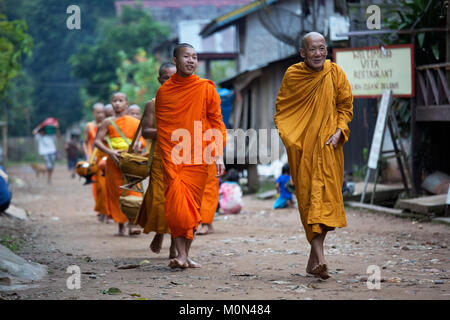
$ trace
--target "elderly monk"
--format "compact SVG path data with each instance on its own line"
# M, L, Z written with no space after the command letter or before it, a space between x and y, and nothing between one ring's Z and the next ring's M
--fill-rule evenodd
M330 60L326 60L327 46L325 39L321 34L313 32L305 35L302 40L300 54L304 61L290 66L285 74L277 97L274 121L286 149L292 178L294 182L300 215L311 249L306 271L323 279L329 278L328 269L323 250L323 245L327 232L336 228L346 226L346 220L341 189L343 181L343 144L350 138L348 124L353 116L353 98L350 85L342 69Z
M95 103L92 108L93 112L94 120L87 123L84 129L83 149L86 160L90 160L94 148L93 143L99 126L105 117L104 109L104 105L101 103ZM107 221L107 216L105 200L105 183L104 178L102 175L102 171L98 170L96 174L93 178L92 190L95 203L94 210L98 213L97 215L100 222L104 222ZM101 153L97 152L95 156L95 160L97 164L100 162L103 156Z
M171 234L165 218L165 206L163 172L163 167L159 148L156 144L154 152L150 175L149 185L147 189L137 217L136 222L143 228L143 232L147 234L151 232L155 232L154 238L150 244L151 251L155 253L160 253L162 246L164 235L166 233ZM155 140L157 137L157 131L154 119L154 110L155 106L154 99L147 101L145 105L142 128L142 136L147 139ZM167 62L160 66L158 80L161 85L169 79L176 71L176 67L173 63ZM175 258L177 254L173 237L171 240L169 259Z
M139 125L139 120L126 114L128 103L125 93L118 92L113 95L111 103L115 112L115 116L105 119L100 126L94 142L94 144L97 148L108 156L106 163L105 175L106 183L106 206L108 215L112 217L115 222L118 223L119 230L116 235L120 236L124 236L124 225L128 220L120 208L120 204L119 199L123 192L120 186L124 184L122 174L118 166L120 153L127 150ZM139 234L141 230L132 230L132 221L129 224L129 235ZM112 148L106 147L103 142L108 133ZM126 195L142 196L139 192L126 191ZM114 127L111 121L115 122L119 130Z
M173 61L176 65L177 71L159 89L156 96L156 119L158 144L164 168L165 201L165 216L178 252L177 257L170 260L169 267L176 268L201 267L189 257L189 252L195 231L201 221L200 208L203 193L208 175L208 164L216 162L217 177L224 173L223 152L226 130L222 118L220 106L220 98L212 81L200 78L193 74L198 66L197 52L190 44L180 44L175 47L173 54Z

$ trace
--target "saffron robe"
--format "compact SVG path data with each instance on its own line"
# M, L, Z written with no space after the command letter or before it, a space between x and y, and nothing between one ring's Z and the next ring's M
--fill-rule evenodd
M95 203L94 210L100 214L107 214L106 205L105 200L106 202L105 193L106 193L105 188L105 178L102 174L102 170L98 170L96 174L92 178L93 183L92 184L92 192ZM88 137L88 150L90 156L94 148L93 143L98 130L98 126L93 122L86 124L89 126ZM97 150L96 158L95 160L97 164L102 158L105 154Z
M118 223L124 223L128 221L127 217L123 213L120 208L119 198L123 195L123 190L119 187L125 184L121 172L119 168L109 156L106 162L105 176L106 194L106 208L108 216L112 217L113 220ZM115 119L115 123L128 139L130 143L139 125L139 119L127 115ZM108 134L111 140L111 144L115 150L124 151L128 150L128 145L116 129L111 125L108 126ZM142 193L126 190L125 195L134 195L140 197ZM141 140L145 142L142 138Z
M215 163L208 165L208 176L203 195L201 205L200 212L202 219L202 223L206 224L210 224L213 222L219 200L219 179L220 178L216 177L217 173L217 168Z
M208 128L214 129L222 135L212 142L215 152L211 152L210 155L222 155L226 137L226 130L222 118L220 106L220 98L212 81L198 78L195 74L185 78L176 73L158 89L156 97L156 106L155 111L159 145L164 169L165 201L165 214L167 223L174 238L181 237L191 239L201 220L200 209L201 202L208 175L208 164L203 156L206 147L211 145L202 137Z
M326 59L322 71L316 72L308 68L304 62L297 63L289 67L284 76L276 101L276 110L274 121L283 142L286 148L291 175L295 185L297 199L302 223L305 229L307 239L310 243L314 236L323 232L323 228L330 230L347 225L343 203L342 188L344 167L343 150L343 144L348 141L350 131L348 125L353 116L353 98L350 85L344 73L340 67ZM335 150L331 143L326 146L326 141L335 134L338 127L342 132L342 137Z
M143 232L147 234L151 232L155 232L159 234L170 233L170 230L167 224L165 216L165 204L164 189L163 170L163 166L159 148L158 149L158 144L156 144L152 163L150 171L150 175L149 184L144 196L144 198L137 217L135 223L139 225L143 228Z

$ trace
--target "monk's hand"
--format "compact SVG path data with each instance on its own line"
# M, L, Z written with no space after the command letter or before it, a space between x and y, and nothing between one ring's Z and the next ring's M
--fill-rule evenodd
M110 150L108 153L108 154L117 166L118 164L119 166L119 162L120 152L116 150Z
M218 177L222 176L225 172L225 167L223 159L224 158L219 156L217 157L216 158L216 163L217 173L216 177Z
M326 145L332 144L334 148L336 148L342 136L342 132L341 129L338 128L335 134L333 135L327 140Z

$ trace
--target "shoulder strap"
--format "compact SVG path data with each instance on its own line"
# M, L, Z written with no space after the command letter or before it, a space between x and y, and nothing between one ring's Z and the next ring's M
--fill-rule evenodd
M139 133L142 126L142 120L143 122L144 113L141 117L138 127L135 133L132 141L129 145L128 153L131 153L135 143L137 139L137 137Z
M113 149L110 138L109 139L109 135L106 135L105 138L106 142L107 140L108 146L111 150Z
M128 139L122 131L117 125L110 117L109 119L108 119L113 126L116 130L122 137L129 146L130 146L130 142L129 144Z

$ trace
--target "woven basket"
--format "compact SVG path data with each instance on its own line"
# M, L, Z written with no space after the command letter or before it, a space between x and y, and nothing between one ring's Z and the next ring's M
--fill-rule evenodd
M96 173L98 169L97 165L94 163L90 163L87 161L79 161L76 165L76 172L79 176L84 177L86 177L92 175Z
M129 221L129 223L133 224L136 218L143 199L142 197L138 197L133 195L129 195L127 196L121 196L119 199L121 211L126 215Z
M145 179L149 174L148 162L148 158L144 156L126 152L122 152L120 155L119 164L119 168L123 174L128 175L139 177Z

